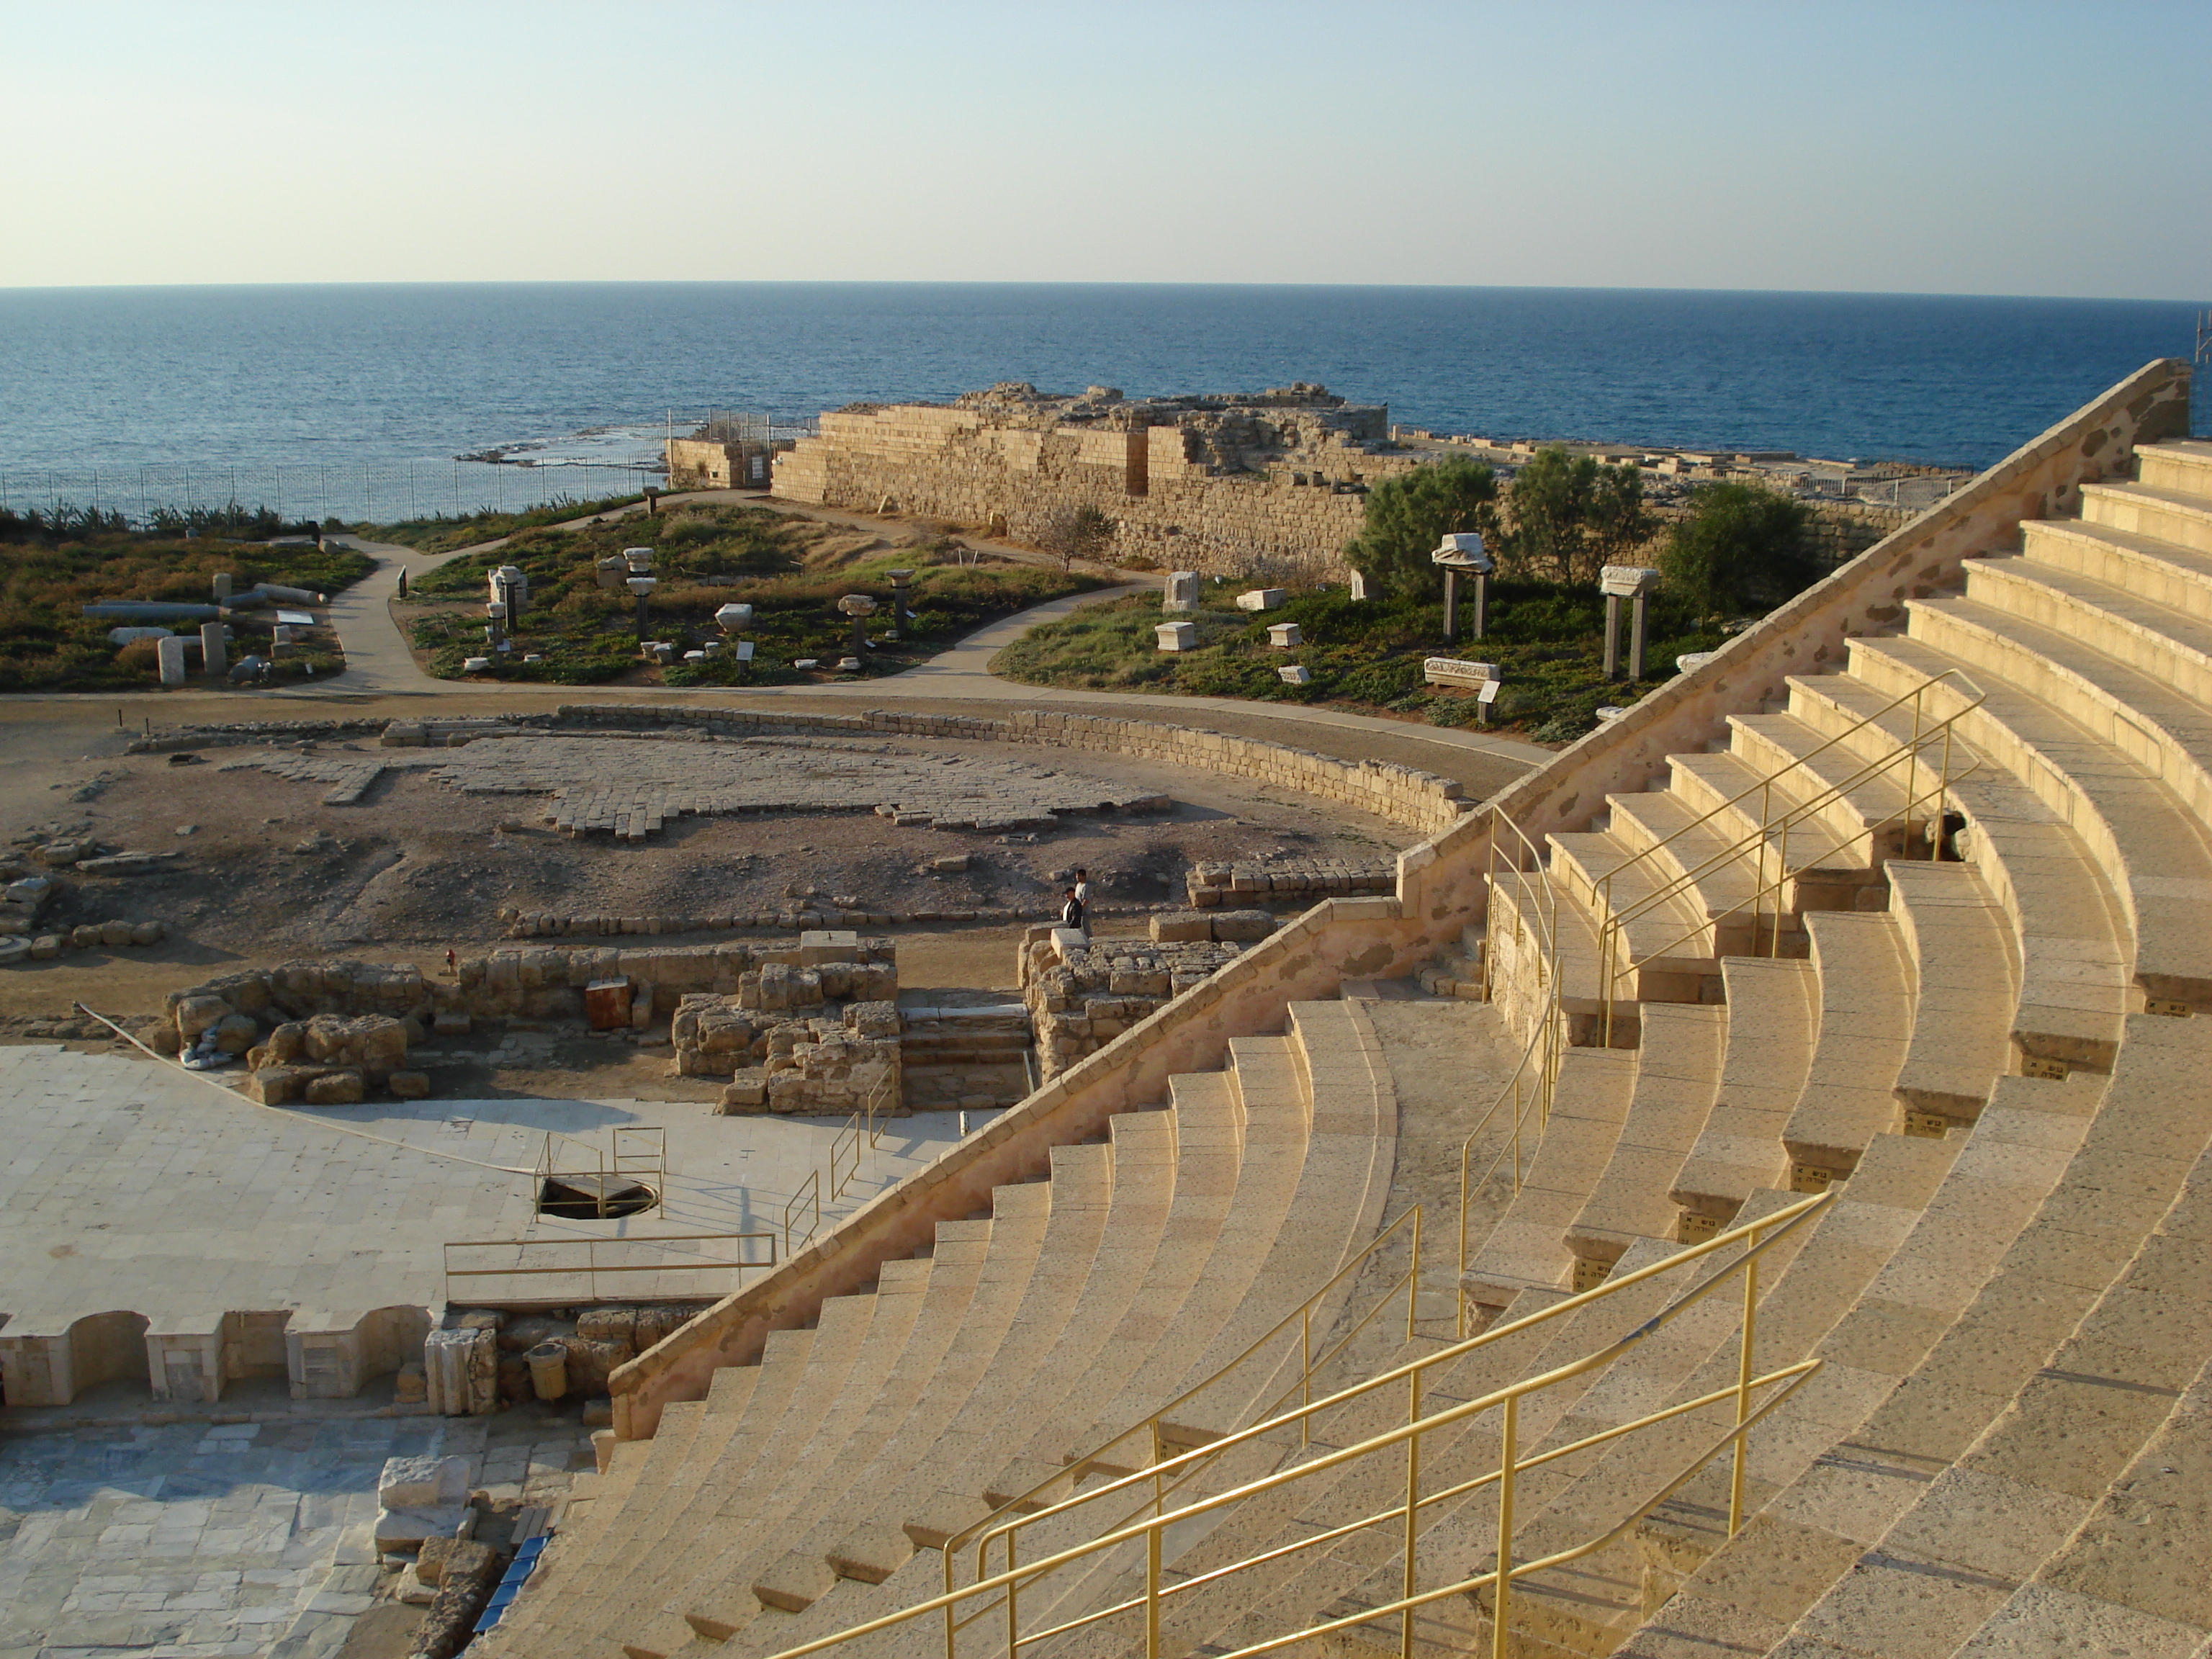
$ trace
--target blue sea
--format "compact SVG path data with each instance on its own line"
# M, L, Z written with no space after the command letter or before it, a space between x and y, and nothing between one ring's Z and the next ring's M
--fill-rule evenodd
M1132 395L1237 390L1315 380L1355 401L1388 403L1396 422L1447 432L1783 449L1825 457L1984 465L2153 357L2191 354L2194 308L2178 303L1797 293L1375 287L753 283L330 286L0 290L0 487L19 501L50 495L83 500L92 469L112 499L174 495L178 469L198 469L197 494L293 489L320 471L325 499L356 470L388 495L401 467L432 511L456 457L510 446L526 461L612 463L655 453L662 431L716 408L801 416L857 400L940 399L999 380L1027 380L1050 391L1110 384Z

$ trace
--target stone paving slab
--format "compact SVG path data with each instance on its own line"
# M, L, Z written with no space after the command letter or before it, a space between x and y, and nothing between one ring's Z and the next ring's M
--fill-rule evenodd
M723 741L687 736L641 742L636 737L580 737L520 732L482 739L456 750L389 751L371 758L283 751L244 755L224 763L224 770L253 767L292 781L327 784L326 804L356 801L385 769L420 770L465 793L546 796L544 820L569 835L603 831L623 839L641 839L678 816L884 811L904 821L987 828L1050 825L1059 815L1163 805L1152 792L1011 758L930 750L889 742L768 735Z
M260 1109L199 1077L147 1060L23 1045L0 1049L0 1309L9 1330L58 1329L81 1315L120 1310L148 1316L156 1329L206 1329L224 1311L283 1309L345 1324L372 1308L443 1304L445 1244L453 1240L571 1238L780 1231L788 1199L826 1166L837 1122L715 1116L698 1103L507 1099L389 1103L359 1108ZM547 1129L606 1146L611 1128L629 1124L665 1127L668 1170L662 1210L623 1220L574 1222L535 1215L536 1167ZM898 1120L835 1200L823 1176L823 1225L935 1158L958 1137L958 1115L938 1112ZM607 1295L720 1295L729 1277L694 1274L659 1286L647 1274L601 1282Z

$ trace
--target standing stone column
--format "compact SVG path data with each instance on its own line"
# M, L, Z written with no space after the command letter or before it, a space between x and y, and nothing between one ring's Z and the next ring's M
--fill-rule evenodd
M915 572L910 569L894 569L886 573L894 586L891 604L891 624L888 636L895 640L901 637L904 623L915 616L910 605L910 583Z
M210 677L221 675L227 669L227 655L224 624L219 621L211 621L203 624L199 631L202 649L204 673Z
M1631 678L1640 681L1644 674L1648 596L1658 586L1662 574L1658 569L1646 567L1607 566L1601 571L1601 589L1607 599L1604 676L1608 681L1620 678L1619 639L1621 600L1631 599L1633 605Z
M1199 574L1194 571L1181 570L1169 572L1164 593L1162 610L1170 612L1194 611L1199 608L1200 601L1200 584Z
M165 686L179 686L185 683L185 639L172 634L157 641L157 658L161 684Z

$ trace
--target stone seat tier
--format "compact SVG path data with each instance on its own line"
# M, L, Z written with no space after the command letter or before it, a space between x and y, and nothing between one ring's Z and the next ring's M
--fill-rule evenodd
M1619 994L1639 1000L1696 1001L1705 1000L1709 981L1717 975L1716 933L1728 934L1725 924L1717 928L1691 893L1673 890L1668 877L1623 836L1607 830L1549 834L1552 877L1563 901L1585 912L1594 931L1613 918L1618 924L1613 956Z
M1163 1641L1173 1632L1173 1652L1228 1651L1320 1616L1339 1616L1395 1595L1397 1524L1385 1522L1182 1595L1163 1613ZM1242 1505L1172 1565L1169 1583L1193 1577L1225 1562L1285 1546L1386 1508L1404 1492L1401 1458L1368 1459L1280 1489L1266 1499ZM1667 1296L1661 1282L1647 1283L1524 1332L1499 1332L1494 1341L1429 1373L1422 1399L1434 1409L1475 1397L1616 1340L1662 1306ZM1441 1488L1495 1468L1499 1446L1497 1414L1486 1413L1422 1437L1423 1481ZM1123 1614L1050 1647L1051 1659L1093 1659L1142 1650L1142 1628L1133 1614ZM1532 1451L1571 1411L1594 1379L1586 1376L1525 1401L1519 1425L1522 1449ZM1423 1510L1421 1560L1443 1559L1449 1548L1439 1540L1462 1524L1480 1528L1479 1510L1496 1511L1494 1492ZM1506 1317L1536 1311L1563 1299L1559 1291L1531 1290L1515 1299ZM1623 1258L1626 1271L1662 1259L1678 1247L1644 1240ZM1524 1491L1542 1484L1532 1474Z
M2198 438L2176 438L2157 442L2140 444L2136 448L2142 483L2212 499L2212 441Z
M2203 1526L2202 1459L2207 1443L2204 1376L2212 1354L2212 1288L2200 1267L2203 1241L2212 1231L2212 1171L2202 1156L2172 1205L2132 1257L1978 1440L1887 1528L1878 1548L1798 1621L1814 1628L1863 1617L1863 1602L1896 1584L1901 1568L1919 1568L1942 1588L1924 1596L1915 1631L1933 1651L1949 1653L1980 1637L2015 1651L2057 1652L2089 1635L2137 1652L2197 1652L2212 1630L2212 1537Z
M1917 775L1900 762L1883 765L1895 754L1893 745L1872 755L1839 740L1838 732L1808 720L1796 704L1794 684L1790 706L1783 711L1729 716L1730 757L1757 775L1775 778L1776 793L1802 811L1802 828L1823 830L1838 843L1836 868L1879 867L1881 859L1905 852L1908 814L1917 806L1924 813L1926 805L1907 792ZM1911 735L1910 716L1906 716L1905 735Z
M1815 1349L1854 1309L1911 1232L1954 1163L1962 1144L1887 1134L1876 1137L1823 1212L1763 1256L1753 1366L1759 1372L1788 1364ZM1730 1409L1708 1407L1667 1426L1646 1428L1579 1461L1576 1474L1516 1529L1515 1555L1523 1560L1583 1543L1616 1527L1680 1472L1686 1447L1717 1438L1733 1419ZM1583 1436L1632 1421L1662 1403L1680 1402L1727 1388L1738 1376L1741 1297L1725 1293L1707 1298L1615 1364L1565 1426ZM1644 1617L1644 1544L1632 1534L1593 1557L1516 1583L1515 1630L1579 1652L1609 1652ZM1768 1441L1803 1435L1818 1424L1856 1421L1860 1384L1839 1367L1805 1383L1768 1431ZM1745 1220L1796 1201L1800 1195L1762 1192L1746 1203ZM1767 1443L1752 1446L1754 1480Z
M739 1407L725 1423L717 1413L684 1413L665 1448L653 1440L615 1442L607 1475L626 1474L617 1488L603 1477L582 1527L566 1521L544 1557L543 1583L527 1601L519 1600L500 1626L499 1648L523 1653L576 1650L583 1631L603 1603L605 1589L590 1565L609 1548L618 1547L638 1516L658 1506L643 1504L633 1512L626 1502L644 1465L659 1460L671 1466L690 1460L699 1426L714 1419L714 1444L718 1455L736 1435L739 1447L750 1447L762 1423L780 1413L807 1367L817 1330L791 1329L769 1334L758 1364L740 1369L752 1375ZM708 1405L715 1397L710 1384Z
M1524 1290L1569 1286L1577 1259L1564 1245L1565 1231L1583 1207L1608 1164L1636 1091L1640 1050L1570 1048L1561 1060L1548 1122L1540 1123L1530 1110L1522 1122L1521 1158L1524 1174L1507 1207L1474 1255L1461 1284L1462 1295L1493 1311L1507 1306ZM1488 1145L1479 1149L1472 1174L1480 1178L1492 1156L1504 1159L1488 1180L1492 1188L1510 1187L1514 1175L1509 1101L1493 1122Z
M1653 1004L1644 1009L1635 1085L1625 1121L1604 1170L1566 1231L1564 1243L1577 1259L1593 1263L1592 1271L1609 1270L1637 1240L1676 1238L1680 1210L1669 1196L1686 1157L1704 1130L1720 1080L1728 1011L1719 1006Z
M928 1451L931 1431L964 1401L1039 1282L1064 1291L1066 1264L1059 1253L1097 1250L1109 1192L1126 1188L1124 1214L1145 1214L1155 1232L1170 1200L1175 1115L1147 1113L1114 1118L1111 1146L1055 1148L1051 1182L996 1189L994 1207L1034 1194L1047 1206L1042 1226L1024 1234L1022 1250L985 1261L922 1307L912 1335L866 1398L855 1401L856 1418L842 1439L828 1436L814 1455L793 1465L781 1493L759 1494L735 1480L702 1549L694 1547L637 1588L617 1618L607 1620L604 1634L631 1652L669 1652L696 1638L688 1612L716 1620L717 1627L732 1634L772 1607L787 1612L809 1606L836 1582L835 1559L873 1516L875 1503Z
M2212 552L2212 497L2186 489L2142 483L2086 483L2081 489L2083 520L2159 538L2201 552Z
M981 1344L1003 1325L1036 1267L1059 1201L1080 1210L1103 1177L1093 1159L1054 1160L1054 1182L1002 1188L994 1191L990 1243L972 1273L957 1270L931 1274L936 1293L917 1298L905 1324L884 1330L881 1352L854 1370L842 1397L805 1449L787 1465L738 1482L717 1512L683 1534L694 1541L687 1553L669 1552L636 1577L624 1604L601 1622L605 1638L642 1648L689 1638L658 1604L678 1591L704 1559L714 1562L704 1570L732 1584L751 1579L756 1597L805 1596L815 1581L792 1569L784 1551L845 1489L847 1482L899 1428L899 1402L911 1398L920 1380L945 1369L954 1328ZM708 1558L707 1545L719 1545L719 1556Z
M1989 715L2045 763L2046 799L2063 790L2130 904L2141 940L2138 982L2172 981L2166 994L2192 1001L2212 980L2212 945L2203 938L2211 897L2202 884L2212 863L2202 832L2212 804L2212 679L2171 656L2136 663L2099 647L2097 633L2085 619L2039 602L2052 591L2048 581L2016 580L2011 574L1981 577L1980 593L2007 601L2007 610L1970 599L1929 605L1915 622L1931 647L1974 655L2004 684L2005 703ZM2151 607L2123 595L2114 601L2141 615Z
M1735 1539L1725 1540L1692 1510L1713 1494L1693 1486L1647 1526L1686 1564L1710 1549L1686 1583L1621 1651L1639 1659L1672 1653L1682 1631L1722 1636L1750 1653L1779 1651L1793 1630L1863 1651L1870 1640L1946 1654L2013 1592L2011 1581L1947 1567L1891 1529L1924 1502L1944 1495L1954 1535L1978 1529L1993 1542L2033 1532L2048 1501L2021 1490L2025 1472L2102 1467L2107 1480L2155 1428L2135 1412L2138 1393L2057 1365L2057 1352L2142 1250L2212 1139L2212 1127L2194 1100L2212 1052L2212 1030L2198 1020L2130 1014L2111 1077L2081 1072L2063 1081L2002 1078L1943 1187L1899 1257L1821 1349L1827 1359L1865 1374L1869 1407L1862 1421L1829 1443L1777 1450L1762 1471L1764 1508Z
M1972 1121L1983 1109L1995 1078L2008 1068L2011 991L2019 980L2013 939L2000 903L1973 868L1966 865L1898 860L1892 865L1892 915L1897 922L1913 1012L1904 1052L1892 1073L1893 1101L1907 1112L1936 1121L1910 1126L1928 1130Z
M2109 1066L2126 1003L2130 930L2089 841L2030 787L2041 763L2004 753L2005 734L1977 708L1968 715L1983 750L1973 772L1954 775L1947 796L1951 807L1966 820L1966 855L2003 906L2019 958L2012 1040L2018 1053L2069 1066ZM1806 704L1839 721L1884 702L1893 686L1920 683L1957 660L1909 638L1853 639L1852 672L1803 682Z
M1757 842L1747 845L1720 822L1667 788L1607 796L1611 833L1645 861L1664 884L1680 889L1693 909L1716 923L1715 933L1723 953L1740 954L1762 948L1758 905L1762 883L1780 874ZM1771 895L1765 901L1766 921L1771 923L1774 902ZM1784 915L1783 924L1794 929L1794 918Z
M1585 906L1571 902L1561 886L1530 872L1502 872L1490 882L1496 915L1485 937L1486 975L1494 1000L1509 1009L1509 1024L1523 1030L1528 1020L1512 1012L1515 997L1527 995L1534 977L1533 963L1547 921L1555 928L1563 1007L1571 1014L1591 1016L1602 1010L1602 986L1597 962L1598 938L1590 914ZM1625 982L1620 988L1625 998L1629 988Z
M1372 1231L1394 1161L1395 1107L1370 1034L1354 1004L1294 1005L1291 1038L1237 1039L1231 1073L1211 1075L1215 1088L1235 1078L1259 1134L1248 1133L1220 1176L1205 1172L1202 1125L1182 1158L1181 1212L1155 1221L1162 1238L1140 1284L1104 1343L1093 1343L1054 1385L1073 1402L1101 1375L1123 1379L1119 1402L1151 1407L1222 1362L1292 1309ZM896 1558L859 1576L837 1578L797 1615L743 1607L742 1599L695 1581L687 1624L701 1634L692 1650L768 1651L839 1629L939 1587L939 1557L915 1554L914 1542L939 1542L945 1534L908 1523ZM1103 1400L1085 1402L1099 1416L1073 1419L1030 1408L1042 1389L1034 1376L994 1419L972 1409L960 1413L967 1462L981 1494L919 1491L910 1503L934 1511L939 1529L981 1518L1018 1474L1017 1493L1104 1439ZM915 1450L934 1479L955 1483L959 1475L933 1435ZM1176 1079L1176 1118L1193 1117L1209 1079ZM1273 1369L1257 1366L1231 1391L1260 1398ZM1240 1406L1206 1398L1193 1406L1236 1415ZM991 1470L1010 1444L1017 1454L994 1480Z
M2199 553L2158 538L2075 520L2031 521L2022 525L2022 559L2028 563L2097 580L2200 620L2212 620L2212 554Z
M1806 960L1728 957L1721 963L1727 988L1728 1018L1721 1075L1713 1105L1668 1194L1683 1210L1682 1237L1692 1242L1729 1225L1754 1191L1786 1188L1789 1161L1782 1134L1804 1088L1814 1048L1819 1004L1816 965Z
M1818 988L1817 1038L1803 1085L1783 1129L1783 1146L1791 1165L1790 1186L1808 1193L1851 1175L1866 1150L1898 1123L1894 1087L1912 1035L1914 1004L1904 940L1898 922L1887 914L1814 914L1807 918Z
M896 1354L919 1328L933 1288L939 1307L957 1304L981 1273L996 1229L991 1221L940 1224L927 1282L921 1293L839 1297L826 1303L811 1360L776 1411L757 1394L744 1416L752 1420L721 1447L708 1471L684 1533L671 1537L654 1526L650 1508L635 1510L629 1547L616 1553L623 1571L601 1576L613 1581L570 1632L574 1652L613 1652L618 1638L610 1632L629 1631L670 1570L708 1554L741 1528L776 1524L787 1510L787 1482L806 1449L845 1428L880 1384L885 1354ZM842 1304L861 1311L833 1328L826 1316ZM1026 1233L1025 1218L1009 1218L1008 1236Z
M1879 850L1895 848L1904 831L1896 821L1904 808L1904 791L1876 775L1868 785L1830 800L1826 788L1807 776L1803 767L1778 773L1762 770L1738 751L1669 755L1669 792L1695 815L1705 816L1731 842L1757 837L1768 848L1763 866L1770 877L1794 871L1784 894L1785 911L1853 908L1858 889L1879 878ZM1895 804L1887 813L1867 823L1875 799L1884 794ZM1783 722L1788 715L1764 717Z

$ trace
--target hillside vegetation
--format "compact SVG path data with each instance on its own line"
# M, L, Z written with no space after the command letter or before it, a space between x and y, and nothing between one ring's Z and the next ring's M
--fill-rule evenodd
M851 623L836 607L846 593L867 592L882 608L869 621L861 676L892 673L926 659L979 625L1047 600L1102 586L1102 579L969 553L951 542L926 539L900 543L745 507L699 506L610 525L528 529L495 551L458 557L413 585L405 613L414 641L436 676L461 678L467 657L486 654L483 607L490 570L513 563L529 577L529 598L509 659L492 671L500 678L568 684L786 684L836 676L836 663L850 651ZM751 604L756 656L748 668L728 658L662 667L641 659L633 598L625 587L601 586L597 561L635 546L654 550L648 635L684 652L724 638L713 614L728 603ZM913 569L911 602L917 615L890 641L890 569ZM811 671L792 665L809 657L823 665Z

